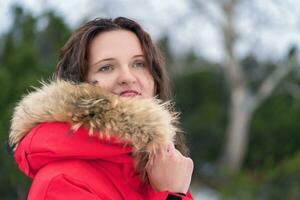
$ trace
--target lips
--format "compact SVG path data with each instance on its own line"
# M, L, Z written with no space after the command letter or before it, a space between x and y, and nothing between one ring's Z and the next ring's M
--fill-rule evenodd
M134 97L138 95L142 95L140 93L134 90L124 90L126 91L122 91L120 94L120 96L125 97Z

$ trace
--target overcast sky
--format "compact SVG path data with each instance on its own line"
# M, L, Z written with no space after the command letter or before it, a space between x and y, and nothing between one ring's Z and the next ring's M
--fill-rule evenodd
M203 13L193 15L195 8L189 4L187 0L112 0L108 1L94 0L0 0L0 34L4 32L10 27L11 21L10 6L14 3L20 4L27 10L31 12L36 16L40 15L44 10L51 9L64 18L71 27L76 28L84 18L125 16L133 18L140 22L155 39L159 38L161 34L166 32L171 36L172 48L175 53L179 53L193 47L195 52L213 61L221 61L224 57L221 43L222 39L217 28L212 24L210 19ZM241 57L251 52L261 59L268 59L279 60L286 55L288 49L292 44L297 45L300 49L300 0L243 0L244 3L239 5L236 21L240 37L236 47L236 51ZM207 8L207 14L222 22L222 12L214 5L211 0L204 4Z

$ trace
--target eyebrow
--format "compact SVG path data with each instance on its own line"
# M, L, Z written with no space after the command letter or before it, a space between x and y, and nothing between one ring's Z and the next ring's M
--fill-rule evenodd
M100 60L96 62L93 64L92 63L93 66L105 61L111 61L116 59L114 58L107 58ZM145 58L145 56L140 54L138 55L133 56L133 58L141 57Z
M116 60L113 58L107 58L105 59L104 59L97 61L96 62L91 65L94 66L102 62L107 61Z
M139 57L143 57L144 58L146 56L142 55L136 55L132 57L134 58Z

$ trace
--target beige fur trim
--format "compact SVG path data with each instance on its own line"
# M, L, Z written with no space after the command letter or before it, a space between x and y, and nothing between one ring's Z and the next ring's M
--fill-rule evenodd
M91 135L95 134L95 131L104 133L106 136L117 135L122 139L129 142L133 145L135 155L139 158L138 163L142 160L148 160L150 156L168 143L174 141L176 131L177 113L169 112L170 103L162 103L156 99L125 99L109 93L100 87L85 83L79 84L73 84L69 82L61 81L56 81L49 84L45 84L40 88L26 96L21 100L15 109L12 120L10 137L10 145L16 146L33 127L39 123L44 122L58 121L71 123L74 131L83 126L89 127Z

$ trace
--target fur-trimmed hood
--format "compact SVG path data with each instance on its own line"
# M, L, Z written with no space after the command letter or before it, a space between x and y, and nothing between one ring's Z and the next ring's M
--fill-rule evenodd
M142 169L147 161L158 151L169 142L174 142L176 133L179 129L175 126L177 123L177 113L170 111L170 103L162 103L156 99L149 99L121 98L106 91L100 87L85 83L77 84L64 81L55 81L48 84L44 83L42 87L35 90L23 98L16 107L13 115L9 139L10 145L16 147L29 131L38 124L44 122L69 122L72 126L72 131L76 132L79 128L83 126L89 129L90 136L97 134L101 137L105 137L116 136L132 146L134 155L137 159L138 169Z

